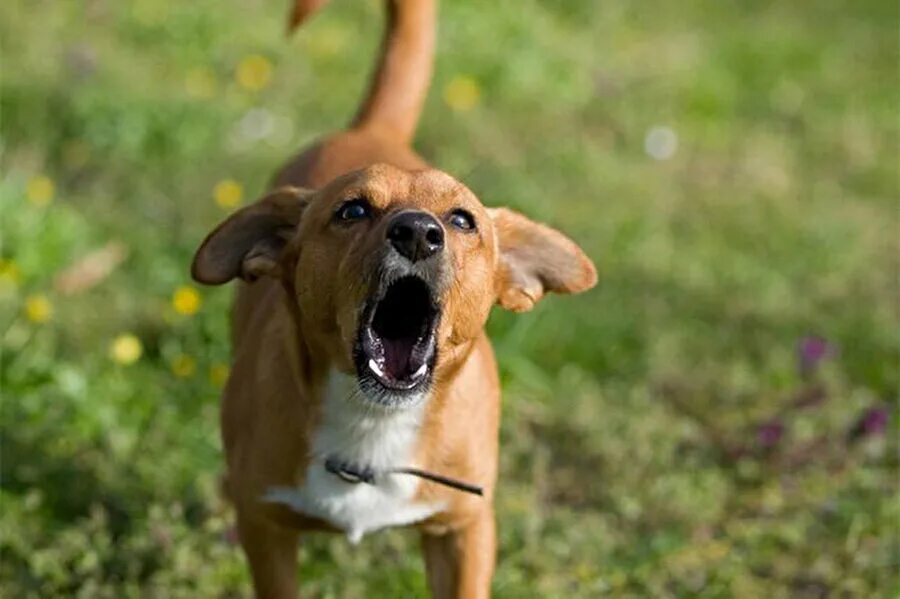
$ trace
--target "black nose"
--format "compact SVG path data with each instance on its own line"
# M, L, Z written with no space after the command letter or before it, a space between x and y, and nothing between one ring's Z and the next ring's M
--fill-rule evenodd
M442 250L444 243L444 232L438 221L429 214L419 211L405 211L395 216L389 224L387 231L387 238L393 246L399 253L413 262L425 259Z

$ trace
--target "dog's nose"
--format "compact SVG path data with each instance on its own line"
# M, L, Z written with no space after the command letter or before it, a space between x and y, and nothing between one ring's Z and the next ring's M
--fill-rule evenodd
M390 223L387 230L387 238L397 251L412 262L416 262L427 258L442 250L444 243L444 232L439 222L429 214L421 211L405 211L395 216Z

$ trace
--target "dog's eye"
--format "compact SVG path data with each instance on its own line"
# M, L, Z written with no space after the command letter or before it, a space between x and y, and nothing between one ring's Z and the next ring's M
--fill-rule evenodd
M448 219L450 224L456 228L465 231L471 231L476 228L474 218L469 212L461 209L458 209L451 212Z
M337 220L347 222L357 221L369 217L371 212L370 207L367 201L363 199L355 199L342 203L335 213Z

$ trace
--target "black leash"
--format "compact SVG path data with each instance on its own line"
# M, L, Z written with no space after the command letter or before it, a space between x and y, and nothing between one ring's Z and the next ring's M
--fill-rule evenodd
M483 490L481 486L471 484L452 478L411 467L391 468L385 471L387 473L412 475L452 488L480 496L483 496ZM324 466L327 471L339 477L347 483L360 483L375 484L375 472L370 468L359 469L352 465L341 461L334 457L328 457L325 462Z

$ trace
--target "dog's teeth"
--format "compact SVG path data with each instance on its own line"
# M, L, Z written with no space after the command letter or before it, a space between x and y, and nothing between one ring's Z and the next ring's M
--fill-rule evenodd
M374 359L370 359L368 363L368 367L376 374L381 377L385 376L382 370L375 361Z
M427 364L423 363L419 368L413 375L413 378L418 378L423 375L424 375L427 370Z

